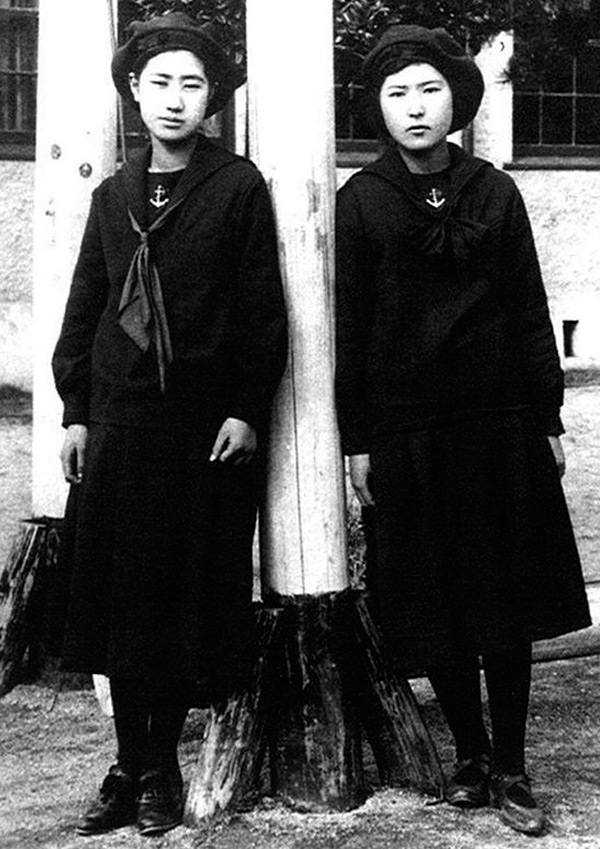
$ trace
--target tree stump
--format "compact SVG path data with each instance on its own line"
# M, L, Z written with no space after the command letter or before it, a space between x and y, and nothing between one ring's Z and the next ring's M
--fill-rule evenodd
M345 593L329 593L324 595L295 597L283 599L281 632L271 671L274 697L268 726L271 773L274 793L296 809L308 811L348 810L361 804L366 796L363 776L360 727L354 705L344 685L346 659L340 655L339 629L344 627Z
M358 710L376 761L382 783L392 786L409 786L426 793L441 796L444 788L444 777L434 744L423 720L408 680L395 674L390 663L386 661L384 649L378 631L371 618L364 597L358 593L348 605L349 639L354 642L354 663L350 662L347 667L350 680L347 685Z
M29 643L36 647L42 627L44 608L44 588L47 567L55 562L58 543L58 528L52 520L41 519L25 522L13 540L7 562L0 576L0 696L6 694L17 682L25 651Z
M240 801L257 783L264 746L264 729L267 712L264 702L267 685L267 671L270 664L274 640L279 626L279 610L260 610L258 614L257 631L257 656L252 686L229 699L225 704L212 706L201 744L198 759L190 786L185 806L184 819L190 825L198 824L206 818L217 814Z
M395 678L386 668L380 641L361 595L346 591L281 599L281 609L261 612L261 646L253 688L232 698L224 708L214 709L203 739L186 806L187 822L194 823L232 806L253 787L265 745L268 740L271 783L270 792L296 810L317 812L349 810L361 804L366 797L361 752L361 729L364 725L373 750L382 781L440 795L443 789L443 775L437 754L408 682Z

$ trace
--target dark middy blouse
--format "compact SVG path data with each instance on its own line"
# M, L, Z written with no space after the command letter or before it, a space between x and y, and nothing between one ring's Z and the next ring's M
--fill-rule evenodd
M190 162L178 180L169 203L175 205L158 230L148 236L149 255L158 270L174 359L167 367L164 394L160 388L155 347L142 351L119 324L119 307L125 279L141 238L131 223L130 211L142 230L148 226L147 174L150 150L127 163L95 190L53 363L56 384L64 404L63 425L92 422L152 429L193 431L201 424L216 427L227 417L235 417L256 426L264 422L285 365L287 340L285 310L280 278L276 235L270 199L264 180L253 164L200 137Z
M531 409L543 434L563 433L559 413L563 398L563 380L530 223L519 191L508 175L451 144L451 167L439 177L442 190L434 195L420 178L413 178L396 149L390 148L379 160L352 176L339 192L337 219L337 406L344 453L368 453L373 436L428 426L441 420L489 411Z

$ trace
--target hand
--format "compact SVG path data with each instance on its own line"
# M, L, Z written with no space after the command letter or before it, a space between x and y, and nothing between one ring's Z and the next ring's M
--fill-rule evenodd
M63 473L67 482L73 484L78 484L82 481L88 432L88 428L84 425L78 424L72 424L67 429L63 446L60 453L60 457Z
M247 464L251 461L257 446L256 432L253 427L241 420L234 418L227 418L220 429L211 452L210 461L231 462L235 465Z
M369 481L371 470L369 454L360 454L350 456L349 461L350 476L353 488L362 507L374 506L375 502L369 487Z
M560 478L562 478L565 473L566 467L566 461L564 451L559 436L547 436L548 440L554 456Z

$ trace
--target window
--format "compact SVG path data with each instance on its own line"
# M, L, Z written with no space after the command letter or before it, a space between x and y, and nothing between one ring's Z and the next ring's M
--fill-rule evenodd
M4 158L32 158L34 153L37 72L38 0L0 0L0 155Z
M361 59L355 54L347 54L343 51L336 51L335 80L335 117L337 160L338 165L362 165L370 158L375 158L380 148L376 131L369 124L366 116L364 87L356 81Z
M596 16L588 26L577 50L562 48L552 50L551 57L541 73L527 73L515 81L513 94L514 148L516 156L598 156L600 152L600 28Z

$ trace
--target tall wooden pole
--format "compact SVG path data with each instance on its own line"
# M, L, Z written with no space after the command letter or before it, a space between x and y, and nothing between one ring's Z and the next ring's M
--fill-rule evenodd
M335 156L333 82L333 10L331 0L307 0L299 6L294 0L247 0L247 30L250 154L270 184L279 231L280 253L290 325L290 363L275 404L267 499L261 518L261 557L264 588L283 596L322 593L344 589L347 583L343 465L337 436L333 390L333 220L335 189Z
M58 334L92 191L103 178L114 171L116 156L116 94L109 74L116 15L116 0L39 0L39 46L34 215L33 312L34 337L33 402L33 470L32 503L34 516L60 517L63 513L66 490L58 459L61 442L61 405L54 389L50 365L51 356Z
M387 674L365 607L356 607L348 590L344 478L334 405L334 327L333 274L335 174L333 48L333 0L246 0L250 154L266 178L274 204L290 330L290 362L274 404L266 499L260 518L263 597L279 605L277 629L265 664L257 666L254 691L215 713L208 726L186 808L188 822L195 823L227 806L244 790L241 775L253 773L260 759L259 731L263 717L269 744L272 791L301 810L337 810L355 807L365 798L358 716L364 712L376 715L368 725L382 777L430 789L439 787L442 781L439 763L407 682L400 691Z

